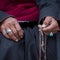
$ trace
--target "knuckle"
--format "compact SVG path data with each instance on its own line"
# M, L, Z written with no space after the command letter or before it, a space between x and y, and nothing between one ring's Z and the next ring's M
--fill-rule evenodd
M14 23L18 21L16 19L12 19L13 24Z
M13 39L17 39L13 36L11 38Z
M13 20L12 20L8 22L8 24L12 24L16 22Z
M9 36L12 37L13 37L13 33L9 33Z
M12 30L13 33L17 33L17 31L14 27Z
M14 31L15 36L17 33L17 31Z

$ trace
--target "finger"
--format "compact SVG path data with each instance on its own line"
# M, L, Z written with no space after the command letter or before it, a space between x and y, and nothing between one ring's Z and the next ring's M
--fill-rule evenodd
M51 31L45 31L43 32L47 35L49 35Z
M59 27L58 24L55 19L52 19L51 23L50 24L50 25L45 28L43 28L43 30L45 33L45 34L49 35L50 32L53 32L54 34L57 33L58 29L59 31Z
M52 31L54 34L58 32L59 28L60 27L57 27L52 30Z
M23 38L20 36L23 36L23 31L20 25L18 25L20 24L16 22L15 25L16 31L17 29L18 35L21 37L19 38Z
M38 25L38 28L45 28L47 26L44 24L40 25Z
M10 23L9 27L12 31L12 32L17 39L19 40L20 39L15 27L14 27L13 23L12 26Z
M15 41L19 40L14 36L14 35L12 31L9 27L6 27L6 30L11 30L10 34L9 32L8 34L9 38Z
M57 30L52 30L52 31L47 31L43 32L47 35L50 35L51 32L54 34L55 34L59 31Z
M47 26L44 24L42 24L42 28L45 28Z
M1 27L1 31L3 35L7 38L9 38L8 34L6 32L5 25L2 25Z
M45 35L50 35L51 32L44 32ZM57 33L57 31L52 31L53 34Z
M47 16L43 22L43 25L44 23L47 27L49 25L52 20L52 19L49 15L48 18Z
M42 30L42 25L38 25L38 28Z
M54 30L59 31L60 30L59 26L56 26Z
M21 38L23 38L24 32L25 31L21 30L20 35Z
M56 24L55 23L51 23L50 25L45 28L41 29L44 31L52 31L52 28L53 30L56 26Z

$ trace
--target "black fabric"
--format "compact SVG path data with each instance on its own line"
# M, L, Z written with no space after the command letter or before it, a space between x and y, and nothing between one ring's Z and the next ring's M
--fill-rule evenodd
M56 36L57 42L57 60L60 60L60 31L59 31Z
M23 39L20 40L22 41L17 42L19 43L12 41L14 40L10 40L6 38L1 34L3 33L0 33L0 60L38 60L38 43L39 45L38 40L39 40L38 37L38 31L37 27L32 28L26 27L28 28L24 28L24 33L25 31Z
M42 20L43 19L47 16L51 16L55 18L56 20L60 20L58 17L59 17L59 10L60 6L59 8L60 2L58 6L58 1L60 0L36 0L38 6L40 11L39 16L39 24Z
M52 37L48 36L47 41L47 60L57 60L57 42L56 35Z
M25 33L25 35L23 39L18 43L15 42L6 38L1 34L3 33L0 33L0 60L38 60L38 43L39 45L38 40L39 40L38 37L38 28L37 27L31 28L28 27L24 29ZM55 18L56 20L60 20L60 0L36 0L37 5L40 11L39 16L39 24L41 20L47 16L51 16ZM58 60L56 59L60 60L59 56L60 58L60 50L59 52L60 47L59 49L60 43L58 45L58 41L59 39L56 40L54 37L53 41L50 37L48 40L47 49L47 59L50 60ZM4 12L0 11L0 22L1 22L8 17L12 16L11 15L7 14ZM56 48L56 44L58 47ZM57 40L57 44L56 43ZM55 50L57 49L57 51ZM56 56L57 54L57 58Z
M3 33L0 33L0 60L39 60L39 34L37 26L32 27L34 28L26 27L24 29L24 35L23 39L21 39L18 43L13 41L14 40L10 40L6 38L1 34ZM49 37L48 36L47 43L47 60L57 60L57 53L56 49L57 51L56 46L56 37L55 39L56 36L52 37L53 38ZM43 56L43 55L42 54L42 56ZM42 60L43 60L43 59L42 58Z

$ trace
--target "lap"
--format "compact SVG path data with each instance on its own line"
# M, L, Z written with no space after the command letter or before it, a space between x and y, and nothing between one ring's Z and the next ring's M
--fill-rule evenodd
M35 34L38 34L38 30L37 27L31 28L30 27L24 28L24 37L21 39L21 41L18 42L18 43L15 42L6 38L2 35L2 33L0 33L0 60L37 60L38 59L38 51L37 51L38 49L37 48L38 48L38 45L36 40L37 40L37 37L35 37L36 35ZM34 32L37 31L36 33ZM37 44L37 45L36 44ZM34 57L35 56L35 57ZM36 56L37 56L37 57ZM36 58L35 57L36 57Z
M17 43L4 37L1 32L0 35L0 60L38 60L38 58L39 52L38 54L39 46L39 34L37 26L34 26L34 28L29 28L31 27L24 28L24 35L23 39L20 39L22 40ZM56 41L55 37L53 38L48 37L47 42L47 56L48 60L57 60L56 54L57 56L56 51Z

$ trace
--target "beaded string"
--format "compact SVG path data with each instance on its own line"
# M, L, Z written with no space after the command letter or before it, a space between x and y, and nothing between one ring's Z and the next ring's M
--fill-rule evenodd
M47 58L46 58L46 43L47 43L47 38L46 35L44 35L44 33L41 30L39 31L39 60L43 60L41 58L42 57L42 52L44 53L44 57L43 56L44 60L47 60ZM41 52L41 51L43 51Z

